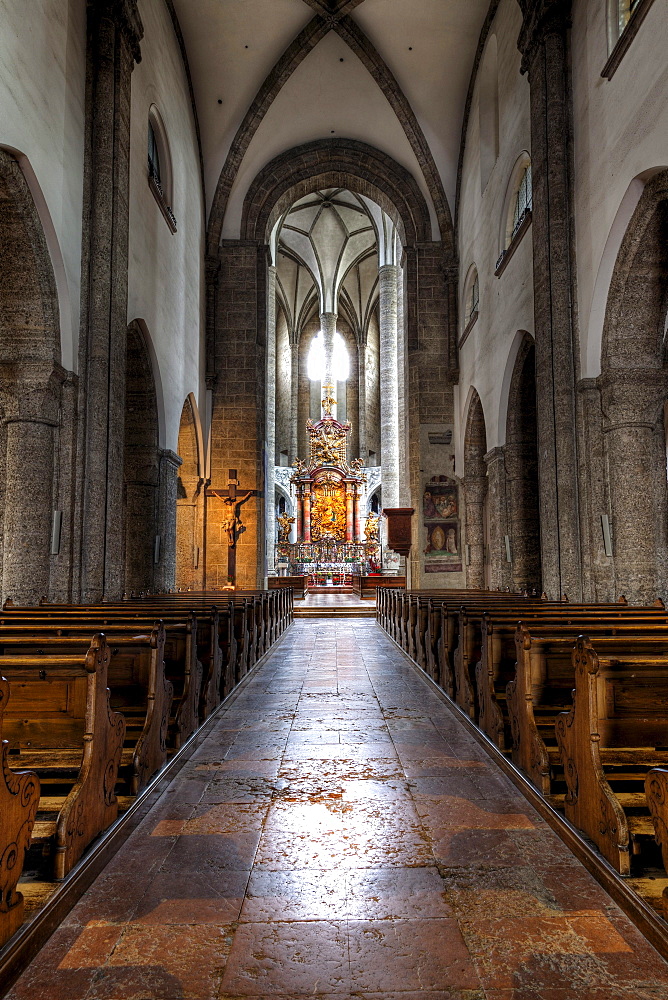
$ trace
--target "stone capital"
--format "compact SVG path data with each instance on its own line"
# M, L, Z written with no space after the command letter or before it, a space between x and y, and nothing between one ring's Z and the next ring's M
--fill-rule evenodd
M571 24L571 12L572 0L520 0L520 4L523 14L523 22L518 41L518 47L522 55L520 70L522 74L530 73L532 64L543 43L549 35L564 35Z
M179 455L170 449L160 449L159 453L161 462L172 466L175 471L182 465L183 460Z
M599 376L598 383L601 390L601 403L604 419L604 432L622 425L628 426L632 425L654 427L662 410L668 380L664 369L620 369L611 369Z
M144 30L137 6L137 0L88 0L88 9L89 15L94 21L98 22L104 19L113 21L126 40L135 62L139 63L141 59L140 43L144 35Z

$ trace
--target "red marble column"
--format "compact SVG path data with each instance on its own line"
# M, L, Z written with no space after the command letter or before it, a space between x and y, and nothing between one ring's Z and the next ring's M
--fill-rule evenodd
M303 541L303 498L300 490L297 493L296 516L296 537L298 542Z
M364 541L362 517L362 498L359 492L356 489L355 502L355 539L358 543Z
M303 500L303 538L304 542L311 542L311 496L310 492L305 492Z
M346 542L352 542L354 539L354 495L353 491L354 487L352 485L348 485L346 489Z

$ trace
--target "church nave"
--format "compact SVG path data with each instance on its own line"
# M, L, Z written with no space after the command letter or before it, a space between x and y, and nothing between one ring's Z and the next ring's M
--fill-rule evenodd
M668 993L668 966L484 752L432 687L372 621L297 621L270 655L224 705L213 728L127 842L7 995L12 1000L47 996L51 1000L229 1000L310 996L386 1000L652 1000Z

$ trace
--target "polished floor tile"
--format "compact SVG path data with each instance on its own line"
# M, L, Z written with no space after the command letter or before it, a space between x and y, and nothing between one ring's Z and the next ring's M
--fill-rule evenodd
M445 704L372 621L323 619L297 622L279 646L222 711L210 733L105 870L11 990L11 1000L294 1000L304 997L374 1000L656 1000L668 996L668 967L449 711Z

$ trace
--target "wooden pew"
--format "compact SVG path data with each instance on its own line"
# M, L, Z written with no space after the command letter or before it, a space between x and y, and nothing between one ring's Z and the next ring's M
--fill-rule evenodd
M519 624L515 636L516 666L515 678L507 684L507 708L512 736L512 754L514 763L523 770L539 790L548 795L552 790L552 770L560 761L554 727L559 712L568 708L574 681L572 650L578 634L587 627L600 649L607 653L622 655L639 648L651 655L668 650L668 626L633 623L612 625L599 620L595 625L591 619L582 619L573 625Z
M653 824L655 842L660 848L664 868L668 873L668 767L654 767L649 770L645 779L645 792L648 805ZM663 889L662 898L662 904L664 916L668 917L668 887Z
M596 844L603 855L621 875L629 874L631 853L641 853L643 837L648 839L654 832L643 788L647 772L654 767L668 765L668 657L642 653L630 656L600 655L588 637L580 636L572 653L575 687L571 711L557 715L556 732L568 790L564 804L567 818ZM613 792L609 780L615 771L625 774L624 791Z
M120 766L126 727L122 714L112 710L107 683L111 652L104 635L98 634L75 654L50 649L42 655L29 655L20 650L2 655L0 666L11 686L12 697L4 718L4 733L9 742L9 752L6 758L11 767L29 767L38 773L41 783L38 818L33 829L33 842L45 845L52 851L54 877L62 880L79 859L87 845L116 819L118 808L115 788Z
M173 691L172 684L165 677L164 663L165 627L159 622L150 632L133 633L124 626L118 631L110 624L108 643L109 662L106 676L111 693L110 702L113 709L122 713L125 718L125 744L119 776L126 782L127 794L136 795L167 760L167 737ZM0 670L11 657L18 655L32 657L36 662L49 656L80 656L88 641L81 632L82 624L65 630L70 634L56 634L63 628L56 623L49 628L42 622L38 631L33 629L32 634L14 635L0 630Z
M515 643L518 612L498 609L483 614L481 621L480 657L475 669L475 684L478 707L477 721L480 727L501 750L510 746L511 722L507 701L507 685L515 679L518 656ZM527 608L521 610L530 631L536 638L540 629L549 629L552 634L565 629L566 638L574 640L579 633L591 628L599 634L612 634L665 626L668 622L664 609L636 609L600 606L595 609L590 607L562 609L548 605L542 608ZM516 699L521 703L524 696L523 681L520 677L520 691ZM529 658L522 653L521 666L527 664ZM515 687L511 691L515 704ZM520 709L515 709L514 718L522 707L520 703ZM570 665L565 668L570 673Z
M23 867L25 854L29 847L40 800L40 783L37 774L32 771L16 771L11 768L8 740L2 738L2 771L0 781L0 947L20 928L24 918L23 894L16 889ZM0 677L0 736L3 735L3 717L7 709L11 693L9 681L4 677Z
M177 611L165 614L165 643L163 654L167 679L172 683L173 695L169 731L173 747L178 749L199 725L202 700L206 707L206 715L218 703L222 655L213 639L212 629L202 629L194 612ZM75 606L55 609L39 609L33 613L29 611L5 611L0 621L0 644L4 635L17 634L31 635L36 628L44 631L47 627L64 635L74 634L97 627L103 627L108 636L130 635L139 631L151 632L162 609L135 614L125 606L103 605L98 611L88 606L79 609Z

